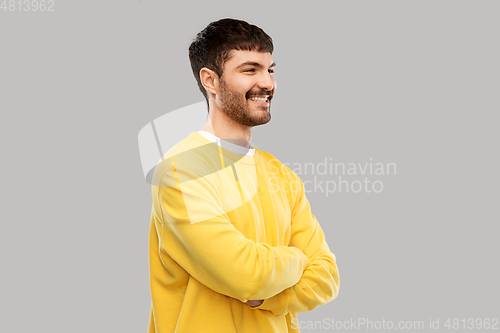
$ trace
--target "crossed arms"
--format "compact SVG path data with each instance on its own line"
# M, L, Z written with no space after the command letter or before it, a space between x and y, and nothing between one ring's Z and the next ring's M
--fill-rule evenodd
M334 255L330 251L319 223L311 213L309 204L304 194L303 182L294 175L294 179L301 188L296 194L292 211L290 246L271 246L265 243L257 243L247 238L235 228L222 208L222 203L217 190L217 180L214 174L202 176L186 167L180 165L174 166L161 176L156 194L161 206L161 250L167 253L195 279L214 291L239 300L255 309L271 311L275 316L291 312L306 312L337 297L339 285L339 277ZM196 203L196 209L189 209L188 201Z

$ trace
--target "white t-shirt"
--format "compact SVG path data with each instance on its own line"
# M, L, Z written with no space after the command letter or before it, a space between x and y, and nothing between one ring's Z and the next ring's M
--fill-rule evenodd
M254 156L255 154L255 148L251 146L251 148L247 148L239 145L234 144L228 141L222 139L208 132L203 130L202 130L197 131L197 132L213 143L217 143L218 146L234 153L242 155L250 156Z

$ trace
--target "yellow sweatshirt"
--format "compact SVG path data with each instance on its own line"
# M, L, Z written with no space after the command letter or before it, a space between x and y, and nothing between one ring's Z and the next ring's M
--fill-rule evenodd
M305 197L303 184L299 177L270 154L255 148L255 156L242 156L220 147L196 132L192 133L169 151L155 169L152 187L153 200L149 244L150 282L152 301L148 333L245 333L300 332L292 320L298 312L304 312L335 299L339 289L339 277L334 255L326 243L324 234ZM249 300L265 300L260 306L254 307L244 303Z

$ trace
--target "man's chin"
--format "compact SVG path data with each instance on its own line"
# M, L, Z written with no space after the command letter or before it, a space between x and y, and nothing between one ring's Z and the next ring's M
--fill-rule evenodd
M238 112L231 112L228 110L222 110L226 115L235 122L245 126L252 127L263 125L269 122L271 119L270 107L268 106L257 108L248 108L244 111L242 110Z
M257 126L266 124L271 121L271 116L270 114L266 117L260 117L259 119L255 119L254 123L255 123L254 127Z

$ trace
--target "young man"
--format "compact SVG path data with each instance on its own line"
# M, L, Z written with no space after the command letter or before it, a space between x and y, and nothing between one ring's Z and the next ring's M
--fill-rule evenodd
M339 289L339 277L334 255L325 241L325 236L306 199L303 184L297 175L269 154L250 145L252 127L270 122L270 105L276 91L272 39L260 28L240 20L224 19L209 24L194 40L188 50L194 75L207 102L209 112L206 125L200 130L191 134L167 152L155 169L152 188L153 202L150 239L150 281L152 302L148 333L213 333L297 332L297 313L308 311L335 298Z

